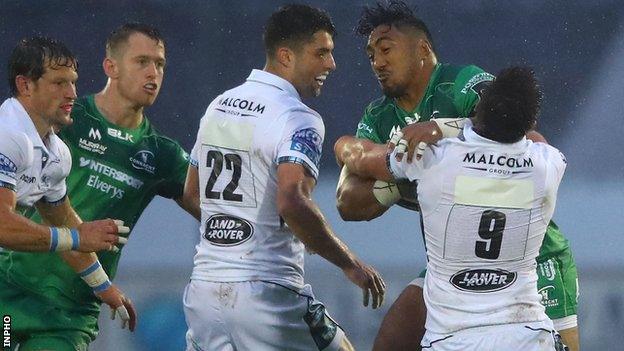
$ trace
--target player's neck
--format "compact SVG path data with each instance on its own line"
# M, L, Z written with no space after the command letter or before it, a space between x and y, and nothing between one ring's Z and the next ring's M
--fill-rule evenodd
M95 95L94 99L97 107L106 120L115 125L121 127L131 129L137 128L143 121L143 107L132 103L123 97L108 86L99 93Z
M420 104L426 91L433 72L437 63L434 59L433 61L427 61L415 78L408 85L404 95L397 97L396 100L397 105L406 111L411 112Z

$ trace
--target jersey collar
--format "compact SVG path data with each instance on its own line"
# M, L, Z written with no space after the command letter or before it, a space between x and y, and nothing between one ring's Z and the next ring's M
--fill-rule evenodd
M36 128L32 120L23 106L17 99L12 97L6 100L5 104L8 109L8 119L9 123L26 134L29 138L35 147L42 147L44 150L47 149L36 129ZM52 130L49 136L53 135Z
M301 101L301 97L293 85L288 81L274 74L261 70L253 69L246 81L256 82L273 86L288 93L296 98Z

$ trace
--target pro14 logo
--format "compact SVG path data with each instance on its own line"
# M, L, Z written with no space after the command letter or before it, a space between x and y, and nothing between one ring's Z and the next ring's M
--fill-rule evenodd
M134 143L133 136L127 132L123 132L119 130L115 129L109 127L107 130L108 135L112 136L113 137L124 141L128 141L132 143Z

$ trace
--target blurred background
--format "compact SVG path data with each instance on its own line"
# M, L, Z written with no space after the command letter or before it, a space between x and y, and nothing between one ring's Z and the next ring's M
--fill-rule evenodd
M579 270L581 291L579 317L582 344L584 350L621 350L624 341L624 218L621 207L624 202L624 126L624 2L616 0L572 1L409 1L431 30L440 62L477 65L494 74L508 65L528 65L534 68L545 94L539 130L567 156L569 162L554 219L569 239ZM0 15L0 60L7 61L11 49L23 36L44 35L63 40L80 59L78 94L98 92L107 82L101 68L105 40L110 30L127 21L143 21L159 27L166 40L167 65L163 89L155 105L146 112L154 125L167 135L179 141L188 151L192 147L199 120L211 100L219 93L242 83L252 68L262 68L264 61L261 36L265 20L283 1L153 1L125 0L4 1ZM343 325L357 349L369 350L381 320L390 304L426 264L417 215L397 207L373 222L344 223L335 209L334 195L338 172L333 160L332 145L341 134L353 134L366 104L381 94L364 52L365 40L352 32L364 4L372 2L346 0L301 1L329 10L338 29L335 54L338 69L328 78L321 97L307 102L323 115L327 128L321 179L314 195L335 230L361 258L378 268L388 284L387 302L380 311L361 307L361 293L337 269L317 256L307 256L306 277L318 298L326 304L333 317ZM191 271L195 245L198 240L197 223L170 201L156 198L141 218L124 253L116 281L136 303L139 315L139 326L133 335L107 320L108 310L102 313L101 334L90 350L183 350L185 323L181 305L182 293ZM8 85L0 86L2 98L9 97ZM0 68L0 76L6 77L6 62Z

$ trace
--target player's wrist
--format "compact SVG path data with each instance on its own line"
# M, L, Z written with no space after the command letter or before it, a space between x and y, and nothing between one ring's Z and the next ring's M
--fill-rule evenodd
M442 134L442 138L453 138L459 136L460 132L462 131L464 126L466 122L466 118L439 118L437 119L432 119L432 121L436 123Z
M108 276L100 264L99 260L96 260L95 262L84 270L78 273L82 280L93 289L94 293L98 293L103 291L109 288L112 284Z
M49 251L54 252L60 252L64 251L77 250L80 245L80 237L77 229L73 228L59 227L50 227L50 246Z

